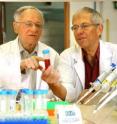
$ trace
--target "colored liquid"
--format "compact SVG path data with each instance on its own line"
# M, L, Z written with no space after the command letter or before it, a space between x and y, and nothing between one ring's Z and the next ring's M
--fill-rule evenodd
M45 69L47 69L50 65L50 59L46 59L44 60L45 64Z

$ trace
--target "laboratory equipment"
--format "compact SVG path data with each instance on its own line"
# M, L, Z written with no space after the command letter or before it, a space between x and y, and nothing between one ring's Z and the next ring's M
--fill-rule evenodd
M83 103L86 104L88 103L94 98L101 92L103 92L107 93L109 90L112 83L117 77L117 69L114 69L110 74L110 75L106 77L106 79L102 82L99 90L90 98Z
M50 50L48 49L46 49L42 51L44 59L46 59L44 61L45 65L45 69L47 69L50 65Z
M92 92L96 90L97 91L101 88L101 84L104 80L116 67L116 66L113 62L110 67L111 68L109 68L100 75L99 76L91 85L91 89L90 87L89 90L76 102L79 103L85 98Z

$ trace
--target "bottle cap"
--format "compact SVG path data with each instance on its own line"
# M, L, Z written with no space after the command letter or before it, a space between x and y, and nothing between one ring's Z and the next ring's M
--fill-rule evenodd
M47 54L51 51L48 49L46 49L42 51L43 54Z
M16 95L17 93L17 91L13 90L8 90L7 93L9 95Z
M48 90L42 90L42 94L48 94Z
M35 95L41 95L42 94L42 90L34 90L33 93Z
M7 95L7 90L0 90L0 95Z
M49 93L48 92L48 90L34 90L33 93L35 95L41 95Z
M21 92L28 95L32 95L33 94L33 90L29 89L22 89L22 91Z

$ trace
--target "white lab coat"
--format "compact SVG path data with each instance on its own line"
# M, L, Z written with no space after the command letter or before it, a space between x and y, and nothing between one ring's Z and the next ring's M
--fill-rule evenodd
M70 101L71 102L75 102L78 98L79 95L84 88L85 84L85 70L84 63L82 57L82 52L80 48L75 46L76 47L69 48L62 52L60 56L61 56L61 61L59 67L58 67L61 74L62 74L61 78L61 82L63 82L63 84L67 89L67 93L66 100ZM117 45L116 45L109 43L101 41L100 42L100 61L99 66L100 74L104 71L110 66L112 62L115 63L117 63L117 55L116 57L117 51Z
M12 88L16 87L14 88L20 88L21 86L25 88L26 86L27 88L27 82L21 82L21 78L20 63L21 59L20 54L18 43L18 36L16 39L0 46L0 71L1 69L0 74L0 87L3 88L7 88L7 89L12 87ZM50 51L50 55L51 65L53 65L56 69L56 67L58 64L59 60L59 56L57 52L52 48L44 44L39 41L38 44L38 56L43 57L42 50L47 49L51 50ZM41 80L41 71L38 70L37 73L36 88L39 89L37 88L42 88L43 90L43 86L45 88L48 88L47 82L46 84L45 82ZM44 65L44 63L40 63L43 65Z

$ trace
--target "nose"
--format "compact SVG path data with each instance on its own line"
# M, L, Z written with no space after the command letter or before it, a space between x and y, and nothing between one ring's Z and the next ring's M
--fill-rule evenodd
M75 33L79 35L83 34L84 31L80 26L76 31Z
M37 26L34 24L33 24L31 29L36 32L37 31L39 30Z

